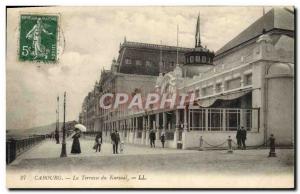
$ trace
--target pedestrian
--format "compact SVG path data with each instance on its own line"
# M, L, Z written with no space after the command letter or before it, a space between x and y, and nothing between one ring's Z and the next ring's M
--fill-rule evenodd
M154 147L155 149L155 144L156 136L154 130L151 130L149 134L150 144L151 148Z
M95 138L95 145L94 147L97 153L98 150L100 152L101 151L102 139L102 132L101 132L97 134Z
M116 130L115 134L116 134L115 148L115 153L118 154L118 146L120 142L120 136L118 131Z
M116 144L115 146L116 139L116 135L115 131L112 131L111 136L110 134L111 138L111 142L113 147L113 154L115 154L115 150L117 150L115 148Z
M124 151L124 142L122 140L120 143L120 153L122 154Z
M55 133L54 138L55 136L56 144L59 144L59 133L56 129Z
M241 149L241 143L242 145L241 140L241 130L240 126L237 130L236 137L237 141L238 149Z
M73 140L71 151L72 154L80 154L81 152L80 144L79 139L81 135L81 131L79 129L75 129L75 134L72 136Z
M243 127L241 127L241 140L243 148L244 149L246 149L246 145L245 142L247 138L247 132L245 128Z
M165 140L165 132L163 131L160 137L161 142L162 144L162 148L164 148Z

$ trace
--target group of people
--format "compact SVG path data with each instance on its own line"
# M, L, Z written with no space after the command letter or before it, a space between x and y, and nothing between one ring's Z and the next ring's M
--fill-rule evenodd
M155 145L156 135L154 130L151 130L149 134L150 144L151 148L154 147L155 149ZM165 140L165 134L164 130L161 134L160 139L162 144L162 148L164 148Z
M236 135L237 142L238 148L239 149L246 149L246 142L245 144L247 137L247 131L243 126L239 128L238 129Z
M120 144L121 141L119 132L115 129L110 135L113 148L113 154L117 154L120 153L118 149L120 145L120 151L122 152L123 151L123 147L122 143ZM247 130L243 127L239 127L237 131L236 136L237 141L238 149L246 149ZM81 136L81 132L79 129L75 129L75 133L76 134L72 135L73 141L71 151L72 154L79 154L81 153L81 149L79 139ZM102 132L101 132L96 135L95 139L95 143L93 148L96 152L100 152L103 139L102 138ZM150 146L154 148L155 148L156 135L154 130L151 130L149 134ZM165 132L163 131L160 136L160 140L162 144L162 148L164 148L165 144Z

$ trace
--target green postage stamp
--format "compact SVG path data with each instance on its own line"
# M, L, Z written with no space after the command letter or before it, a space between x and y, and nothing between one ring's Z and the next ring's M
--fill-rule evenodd
M28 14L20 14L20 25L19 48L19 60L22 61L43 62L46 63L55 63L57 60L58 26L58 22L59 18L58 15L50 15Z

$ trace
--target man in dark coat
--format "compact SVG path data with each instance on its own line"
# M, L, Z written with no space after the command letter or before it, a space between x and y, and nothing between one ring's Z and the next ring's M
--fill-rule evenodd
M149 134L150 144L151 148L154 147L155 149L155 144L156 136L154 130L151 130Z
M101 132L97 134L95 138L95 146L96 152L99 151L100 152L101 151L102 139L102 132Z
M116 129L115 136L116 134L115 145L115 153L118 154L118 145L120 141L120 136L117 130Z
M246 145L245 142L247 138L247 132L245 128L243 127L241 127L241 140L243 148L244 149L246 149Z
M55 136L56 144L59 144L59 131L57 129L55 132Z
M161 135L160 140L161 138L162 148L164 148L165 140L165 133L164 131Z
M114 130L111 134L111 139L113 147L113 154L117 153L116 152L116 147L115 149L116 145L115 146L116 138L116 134Z
M241 140L241 128L238 128L237 130L236 137L237 141L238 149L241 149L241 143L242 145Z

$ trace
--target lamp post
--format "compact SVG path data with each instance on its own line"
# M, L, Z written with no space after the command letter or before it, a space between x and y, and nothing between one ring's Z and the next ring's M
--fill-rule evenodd
M57 107L56 114L57 118L56 119L56 126L55 135L56 143L59 144L59 96L57 96Z
M64 92L64 107L63 111L64 109L63 115L64 113L63 120L63 135L62 144L62 148L60 157L67 157L66 148L66 136L65 138L66 134L65 122L66 108L66 92Z

